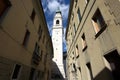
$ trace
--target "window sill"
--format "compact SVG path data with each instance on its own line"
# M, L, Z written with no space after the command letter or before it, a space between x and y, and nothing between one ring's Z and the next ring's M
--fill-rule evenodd
M82 50L84 52L87 48L87 44Z
M106 23L101 30L95 35L95 39L100 36L101 33L106 29L107 25Z

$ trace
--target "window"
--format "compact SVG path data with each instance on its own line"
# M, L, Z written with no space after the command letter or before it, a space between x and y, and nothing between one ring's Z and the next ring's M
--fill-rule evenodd
M39 25L38 33L40 36L41 29L41 25Z
M42 49L41 51L40 60L42 60L43 53Z
M20 70L21 66L17 64L16 65L14 69L13 76L12 74L12 79L17 79L20 72Z
M44 60L43 63L44 63L44 66L47 62L46 61L47 60L46 54L44 55ZM45 67L46 68L46 67ZM46 70L46 69L45 70Z
M33 68L31 68L29 79L30 80L34 80L35 74L35 69Z
M71 37L73 41L73 36L71 31Z
M31 15L32 22L33 21L34 23L35 16L36 14L34 8Z
M39 52L40 48L37 42L36 41L34 52L36 54L39 56L41 55Z
M43 37L43 44L45 41L45 34Z
M38 42L40 39L42 34L42 30L41 25L39 25L38 34L39 35Z
M75 0L76 4L75 2L75 8L76 8L78 0Z
M87 48L86 39L85 38L85 34L83 32L82 38L81 36L82 42L83 51Z
M88 63L86 64L87 68L88 80L92 80L93 78L92 71L90 63Z
M5 10L10 6L11 6L11 4L9 0L0 0L0 17L1 17Z
M72 67L73 65L73 72L76 72L77 70L76 65L73 63Z
M90 0L85 0L86 4L88 4Z
M39 39L37 40L40 40L42 35L42 30L43 32L42 28L39 34Z
M79 72L80 76L80 80L82 80L81 68L82 67L78 67Z
M23 43L24 46L27 46L29 40L30 34L30 33L27 29L26 31Z
M79 56L78 44L77 46L76 44L76 58L80 57Z
M81 16L80 9L78 7L77 13L78 15L78 19L80 23L81 21Z
M75 2L78 2L78 0L75 0Z
M35 47L33 53L32 59L32 63L36 64L34 65L39 65L40 58L41 56L39 44L36 42Z
M72 53L73 54L72 59L74 60L75 55L73 51Z
M59 24L59 20L58 21L57 19L56 24Z
M74 22L74 31L76 34L76 27Z
M105 29L106 25L101 13L99 9L97 9L93 17L92 18L92 24L93 24L96 35L97 38L101 32Z
M42 80L43 80L44 76L44 72L40 71L38 71L38 77ZM47 78L47 80L48 80L48 79Z
M72 13L72 21L74 18L74 13Z
M81 68L79 66L78 68L81 73Z
M51 79L50 78L49 75L49 71L47 71L47 80Z
M104 56L103 58L106 68L111 72L114 79L115 80L120 80L120 56L117 50L113 50L115 51L112 51L109 53L105 55Z

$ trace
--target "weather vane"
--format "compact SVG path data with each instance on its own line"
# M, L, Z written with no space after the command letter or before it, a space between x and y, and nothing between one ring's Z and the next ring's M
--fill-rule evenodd
M56 12L60 12L60 7L58 5Z

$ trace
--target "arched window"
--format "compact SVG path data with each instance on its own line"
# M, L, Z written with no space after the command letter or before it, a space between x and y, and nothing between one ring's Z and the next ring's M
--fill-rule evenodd
M59 24L59 20L58 21L57 19L56 24Z

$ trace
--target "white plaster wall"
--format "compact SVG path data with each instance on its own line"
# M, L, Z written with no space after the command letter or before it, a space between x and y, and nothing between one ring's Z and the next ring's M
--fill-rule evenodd
M62 28L60 29L53 29L52 39L54 51L54 61L58 63L59 64L63 64L63 51L62 38Z
M56 13L55 18L54 16L53 24L52 37L53 47L54 51L54 55L53 60L57 65L64 78L65 78L65 75L63 63L63 32L62 19L61 13ZM59 20L59 24L56 24L56 20Z

